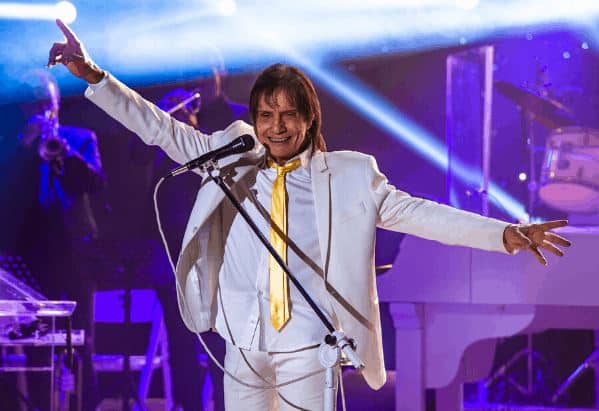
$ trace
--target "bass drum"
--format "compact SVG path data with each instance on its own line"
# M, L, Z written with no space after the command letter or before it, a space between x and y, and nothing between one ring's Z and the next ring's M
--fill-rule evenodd
M560 210L573 213L599 213L599 130L581 127L565 127L554 130L547 139L545 157L541 173L539 196L548 205Z

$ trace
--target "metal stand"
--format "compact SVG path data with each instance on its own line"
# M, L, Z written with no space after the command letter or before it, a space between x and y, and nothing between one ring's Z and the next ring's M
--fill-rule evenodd
M138 396L131 370L131 339L127 339L125 345L125 351L123 355L123 367L121 375L122 380L121 403L121 409L124 411L129 411L132 409L131 404L131 400L133 400L135 411L146 411L147 409L144 402ZM123 266L124 287L123 294L123 325L126 330L130 330L132 325L131 316L131 291L133 287L132 280L133 263L125 257L122 262Z
M324 314L290 271L286 263L268 241L233 194L220 175L220 170L213 158L200 167L214 183L218 185L259 239L286 274L288 278L295 286L327 329L329 331L320 347L319 356L321 363L327 368L326 372L324 392L325 398L325 411L334 411L336 403L336 393L335 382L338 371L338 366L343 353L352 365L358 370L364 368L364 364L355 351L356 346L354 341L346 336L343 332L336 330Z
M337 330L326 336L324 341L319 348L319 359L321 364L326 368L324 394L324 411L335 411L336 405L337 391L335 383L339 375L339 366L350 363L355 368L359 370L365 366L355 352L355 344L353 340L347 338L343 332ZM344 363L342 354L345 354L346 361Z
M485 385L486 390L501 377L505 377L506 382L515 389L523 396L529 398L533 398L536 392L534 383L535 379L534 370L534 360L547 362L540 354L533 350L532 334L527 334L527 346L517 352L490 377L486 380ZM509 376L509 372L518 362L523 357L526 361L526 379L525 384L521 384L513 378Z
M339 366L341 359L341 353L338 346L332 346L322 342L319 348L319 360L322 366L326 368L325 375L324 398L324 411L334 411L336 403L337 393L335 382L339 374Z
M552 403L556 403L563 394L577 381L586 370L591 369L596 370L598 364L599 356L599 349L596 349L581 363L571 375L567 377L565 381L560 385L551 399Z
M529 399L533 398L535 393L534 378L534 360L544 360L540 354L534 350L533 341L533 334L529 333L527 337L526 347L518 351L510 358L490 377L485 381L485 388L488 389L499 377L505 377L508 384L517 390L520 394ZM534 114L525 108L521 106L520 109L521 128L522 138L526 147L525 152L528 163L527 188L528 196L527 207L528 223L532 222L537 200L538 182L536 168L535 143L535 139L533 127ZM508 375L509 371L523 356L526 361L526 382L524 386Z
M532 222L537 195L538 185L536 169L535 144L535 138L533 128L533 121L534 117L532 113L524 108L521 108L521 126L522 136L527 150L528 170L528 182L527 186L528 192L527 210L528 218L528 222Z

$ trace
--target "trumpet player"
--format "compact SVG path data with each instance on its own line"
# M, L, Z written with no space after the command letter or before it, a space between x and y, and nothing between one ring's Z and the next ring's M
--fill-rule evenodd
M0 247L9 253L23 256L39 285L41 293L51 300L75 300L78 304L73 316L73 327L86 331L86 345L80 355L83 360L84 376L83 397L84 409L91 410L95 409L94 378L89 361L92 341L91 328L91 303L95 280L93 272L98 260L97 249L98 228L91 207L90 194L104 186L105 181L96 136L92 131L84 128L61 125L59 119L60 95L56 80L45 69L28 72L24 78L21 95L26 101L19 106L25 120L18 136L18 144L8 162L9 178L8 185L10 194L0 215L0 226L13 228L2 233L3 237L10 235L9 241L3 241ZM32 403L44 410L49 401L36 391L37 380L30 380L29 384Z

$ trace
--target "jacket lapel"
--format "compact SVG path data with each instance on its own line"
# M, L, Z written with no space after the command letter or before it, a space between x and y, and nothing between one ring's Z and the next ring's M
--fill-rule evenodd
M221 189L213 182L207 180L208 176L204 174L201 176L206 179L197 195L187 226L182 245L181 254L182 255L199 230L206 222L208 218L223 200L225 200L225 195ZM249 172L255 169L256 165L260 162L264 155L264 148L259 146L248 154L241 156L232 156L221 161L221 174L227 184L231 187L245 176Z
M323 264L324 276L326 281L328 271L330 254L331 220L331 176L326 163L326 154L322 152L318 152L313 155L311 162L312 187L314 198L318 236Z

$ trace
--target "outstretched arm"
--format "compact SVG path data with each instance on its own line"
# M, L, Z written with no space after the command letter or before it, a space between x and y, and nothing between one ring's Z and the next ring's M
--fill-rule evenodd
M371 157L369 167L367 167L373 198L379 210L379 227L407 233L448 244L465 246L497 251L506 251L513 254L521 250L530 250L541 264L547 265L547 261L540 250L542 248L558 256L564 255L558 246L569 247L570 242L550 230L568 225L566 220L559 220L538 224L511 224L419 198L412 197L389 184L385 176L379 171L375 160Z

